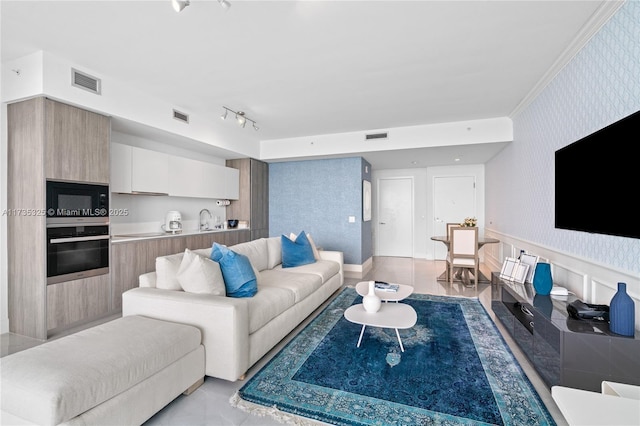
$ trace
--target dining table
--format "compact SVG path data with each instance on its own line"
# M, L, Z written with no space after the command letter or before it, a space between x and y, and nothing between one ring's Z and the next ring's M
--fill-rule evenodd
M466 285L471 285L471 281L470 276L471 272L468 268L464 268L464 274L459 269L454 275L454 281L461 282ZM477 243L479 251L484 245L499 243L499 239L491 237L481 236L479 234ZM448 236L432 236L431 240L440 242L445 244L448 253L451 245ZM490 283L490 280L479 271L478 272L478 283ZM436 279L439 281L448 281L446 271L446 270Z

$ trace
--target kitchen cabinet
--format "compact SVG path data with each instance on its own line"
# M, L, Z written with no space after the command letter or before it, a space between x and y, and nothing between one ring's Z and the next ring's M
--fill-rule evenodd
M166 154L149 150L117 143L113 143L111 149L111 191L118 193L143 193L164 194L172 196L217 199L237 199L239 190L239 177L238 170L220 165Z
M224 173L225 191L224 199L235 200L239 199L239 186L240 182L239 177L239 170L234 168L228 167L224 167Z
M128 241L113 241L111 249L112 301L112 311L122 311L122 293L139 285L139 276L148 272L155 271L155 257L183 252L186 248L193 249L209 248L216 242L229 246L250 240L250 230L235 230L230 231L206 232L194 234L167 236L156 238L139 239Z
M137 193L169 194L169 155L164 153L143 149L136 147L132 147L131 166L131 192Z
M132 193L169 194L169 155L163 153L112 142L110 159L111 165L111 192L120 193Z
M110 279L108 274L92 277L55 284L49 285L47 289L47 327L49 335L54 334L58 328L67 328L77 324L104 317L110 313Z
M109 161L110 121L109 117L55 101L46 98L45 103L45 154L44 158L46 179L99 183L109 183Z
M131 193L132 165L132 147L130 146L116 143L112 143L110 151L111 171L110 188L111 192L120 193Z
M251 240L269 236L269 190L268 183L269 179L268 168L268 164L261 161L249 158L240 159L227 160L227 166L237 169L239 173L239 196L226 209L226 218L231 219L248 220L251 231Z
M46 179L109 183L109 143L110 121L108 117L50 100L43 97L7 104L7 191L8 315L10 332L46 341L51 327L60 329L79 321L85 321L102 314L110 301L108 296L109 280L108 275L86 281L80 280L69 285L47 286L46 224L45 211ZM76 295L70 288L81 289Z

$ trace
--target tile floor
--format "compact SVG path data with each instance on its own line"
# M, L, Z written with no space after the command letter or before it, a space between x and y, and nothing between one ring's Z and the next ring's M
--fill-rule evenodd
M278 421L265 417L259 417L230 406L229 399L244 383L243 381L229 382L223 380L207 377L204 384L189 396L181 395L145 423L146 426L159 425L221 425L281 425ZM362 279L345 279L345 286L354 285L359 281L372 279L413 285L417 293L457 296L478 297L489 313L493 317L490 306L491 300L491 287L487 284L480 284L477 290L453 283L453 286L437 281L437 277L445 270L444 262L408 258L376 257L373 262L373 269ZM556 421L560 425L567 424L553 400L548 390L529 362L513 341L505 332L501 324L496 323L520 364ZM10 334L0 335L2 356L39 344L38 340L26 338ZM247 378L257 371L293 336L307 324L308 318L282 342L249 370ZM490 277L490 271L482 266L483 273Z

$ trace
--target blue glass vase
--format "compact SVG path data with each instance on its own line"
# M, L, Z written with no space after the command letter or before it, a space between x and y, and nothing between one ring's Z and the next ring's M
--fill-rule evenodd
M536 264L535 272L533 279L533 284L536 294L545 295L549 295L551 290L553 286L553 282L551 272L550 263L542 263L540 262Z
M635 308L633 299L626 293L626 283L620 282L618 284L618 290L610 302L610 309L609 316L610 320L609 327L612 332L620 335L633 337L635 333Z

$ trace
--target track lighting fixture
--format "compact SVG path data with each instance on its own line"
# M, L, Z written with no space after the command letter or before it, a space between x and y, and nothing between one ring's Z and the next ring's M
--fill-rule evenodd
M190 1L188 0L171 0L172 5L174 9L176 12L180 12L185 8L190 5Z
M171 0L172 5L174 9L176 12L180 12L185 8L190 5L190 1L188 0ZM231 6L231 4L226 0L218 0L219 5L225 10L228 10Z
M244 129L247 121L251 122L254 130L256 131L260 130L255 121L247 117L245 113L241 111L235 111L223 105L225 111L221 117L224 121L229 113L234 114L237 121L239 125Z

